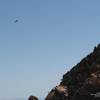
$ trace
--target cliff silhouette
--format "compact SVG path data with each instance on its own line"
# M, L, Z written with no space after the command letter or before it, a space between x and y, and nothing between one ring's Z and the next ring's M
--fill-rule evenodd
M45 99L46 100L100 100L100 43L98 46L94 47L94 48L93 52L92 52L84 58L76 65L69 71L63 75L63 77L61 83L57 86L56 86L50 91Z

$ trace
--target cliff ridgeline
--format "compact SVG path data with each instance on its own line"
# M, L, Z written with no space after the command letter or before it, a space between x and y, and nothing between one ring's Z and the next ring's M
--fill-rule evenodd
M49 93L45 99L46 100L100 100L100 43L96 48L95 46L93 52L88 55L84 58L68 72L67 73L63 75L63 78L60 84L52 89Z

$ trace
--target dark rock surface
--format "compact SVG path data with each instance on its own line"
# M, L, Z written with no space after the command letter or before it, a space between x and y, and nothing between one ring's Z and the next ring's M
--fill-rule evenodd
M33 95L29 96L28 100L37 100L39 99L35 96L31 96Z
M48 95L45 100L68 100L68 90L66 86L58 85L60 86L57 86L51 90L51 91Z
M50 91L48 95L45 100L100 100L100 43L98 46L94 48L93 52L88 55L83 59L75 66L68 72L67 73L63 75L63 78L61 82L58 87L62 86L64 91L65 89L65 92L60 92L60 94L56 88L56 87ZM59 91L61 91L61 87L60 89Z

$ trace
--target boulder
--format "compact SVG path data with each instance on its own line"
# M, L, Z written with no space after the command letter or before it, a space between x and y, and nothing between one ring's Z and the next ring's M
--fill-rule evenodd
M31 96L33 95L29 96L28 100L37 100L39 99L35 96Z

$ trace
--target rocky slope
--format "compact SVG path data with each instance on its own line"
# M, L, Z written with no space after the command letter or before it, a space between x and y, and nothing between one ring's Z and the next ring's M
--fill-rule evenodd
M54 87L49 93L45 99L46 100L100 100L100 43L96 48L95 46L93 52L88 55L83 59L75 66L68 72L67 73L63 75L63 78L60 84L59 85L59 86Z

